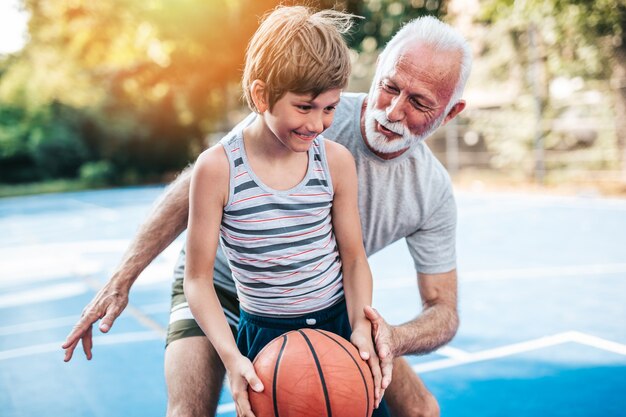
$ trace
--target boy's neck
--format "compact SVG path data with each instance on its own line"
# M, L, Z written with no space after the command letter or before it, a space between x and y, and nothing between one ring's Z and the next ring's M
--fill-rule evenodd
M247 153L249 158L261 159L275 162L286 161L301 158L307 156L299 152L295 152L284 146L269 128L264 120L262 115L258 115L253 123L243 130L243 135Z
M289 190L296 186L305 178L308 168L308 152L295 152L289 149L278 140L260 116L249 126L243 129L244 146L250 168L263 183L275 190Z

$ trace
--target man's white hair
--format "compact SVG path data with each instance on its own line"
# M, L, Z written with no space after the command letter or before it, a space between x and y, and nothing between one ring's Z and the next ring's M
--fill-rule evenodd
M452 27L432 16L424 16L415 19L405 24L388 43L380 55L374 82L378 83L389 58L393 58L403 50L407 45L424 43L431 46L437 51L444 51L457 50L461 53L460 72L454 91L444 113L447 114L454 105L460 100L471 70L472 62L472 54L470 46L462 35Z

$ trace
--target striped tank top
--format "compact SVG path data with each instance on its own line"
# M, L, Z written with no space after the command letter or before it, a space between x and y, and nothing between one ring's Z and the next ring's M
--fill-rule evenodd
M291 190L275 190L265 185L253 172L246 156L241 131L234 135L230 135L221 141L230 163L230 188L228 202L224 208L220 232L221 245L230 265L236 286L241 308L250 313L266 316L296 316L323 309L334 304L344 297L342 278L341 263L332 226L331 215L333 196L332 182L326 158L323 137L317 136L308 151L308 168L304 179Z

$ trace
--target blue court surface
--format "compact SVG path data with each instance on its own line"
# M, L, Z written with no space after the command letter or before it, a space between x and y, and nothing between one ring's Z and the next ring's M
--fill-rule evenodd
M409 359L441 404L442 416L626 416L626 200L466 192L458 191L459 220L458 235L460 331L451 343L433 354ZM164 335L168 320L171 272L183 239L177 241L139 278L131 294L130 305L107 335L96 334L93 361L86 361L79 347L71 363L64 363L60 345L85 306L111 274L129 240L162 190L160 186L3 199L0 204L0 415L6 417L31 416L164 416L167 398L163 373ZM391 323L400 323L416 315L420 307L413 265L403 242L397 242L371 258L375 284L375 305ZM223 393L218 416L235 416L234 407L228 392Z

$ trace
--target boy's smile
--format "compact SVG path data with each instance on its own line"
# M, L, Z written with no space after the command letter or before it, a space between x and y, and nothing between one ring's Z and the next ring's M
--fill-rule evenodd
M331 89L314 97L310 94L303 94L288 92L275 103L272 109L262 113L262 118L267 128L282 147L294 152L306 152L314 139L331 125L336 107L340 99L340 89Z

